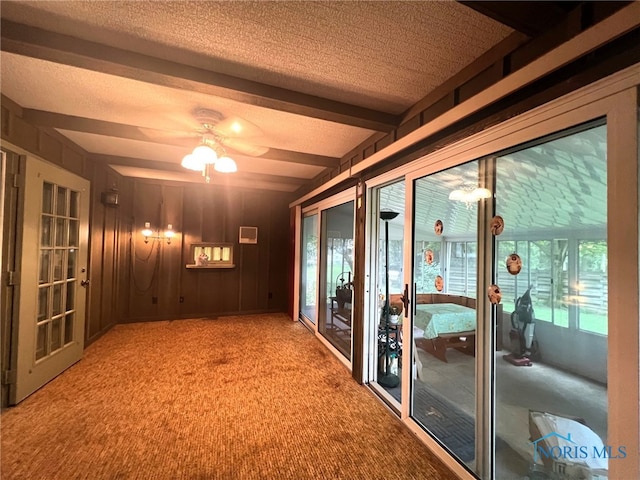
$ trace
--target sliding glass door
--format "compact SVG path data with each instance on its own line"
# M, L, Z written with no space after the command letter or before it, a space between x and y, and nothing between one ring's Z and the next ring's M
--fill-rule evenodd
M417 178L412 182L413 200L412 224L413 250L413 316L412 327L417 371L412 383L411 394L411 417L460 461L473 468L476 449L475 421L476 413L476 322L483 317L476 311L478 201L488 196L488 190L479 185L479 162L471 162L454 168Z
M608 268L607 230L607 143L606 124L555 135L498 155L495 164L495 210L505 228L495 237L496 251L494 267L496 283L501 290L504 309L502 336L503 349L495 355L495 470L497 479L521 478L526 475L537 478L550 478L561 473L574 476L581 472L582 478L606 478L610 456L604 448L607 444Z
M404 283L404 235L405 213L405 184L402 180L386 184L375 189L372 196L373 207L371 211L372 219L373 251L375 251L372 286L375 296L375 305L369 338L371 339L370 351L373 362L371 369L372 380L378 384L378 392L385 396L386 400L399 410L402 399L402 375L403 325L406 314L403 301Z
M300 291L299 306L300 310L299 315L302 320L315 324L317 319L318 277L318 261L319 255L318 246L318 215L314 213L303 217L302 226L300 265Z
M318 332L347 359L351 360L352 334L353 286L354 274L354 200L339 205L325 209L321 211L320 246L321 251L320 260L318 324Z
M405 338L411 336L413 353L403 366L413 365L415 373L402 378L410 383L408 416L469 470L484 479L553 478L560 470L606 476L609 461L607 415L608 349L607 146L606 125L600 122L561 132L440 171L421 175L419 171L406 177L405 208L411 210L411 222L404 235L411 234L410 273L409 279L413 288L410 328L405 329Z

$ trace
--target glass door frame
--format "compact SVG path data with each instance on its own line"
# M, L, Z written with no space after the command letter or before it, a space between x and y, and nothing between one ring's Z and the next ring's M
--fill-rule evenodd
M319 332L318 327L320 322L319 313L320 291L319 287L321 280L322 267L320 269L321 255L322 212L326 210L339 205L353 201L355 206L356 198L356 187L351 187L337 194L308 206L303 208L299 206L296 207L296 253L295 257L296 267L296 275L294 279L294 311L295 319L301 320L328 349L344 364L350 369L352 368L352 360L350 361ZM301 287L301 279L300 264L302 244L302 222L304 217L309 216L314 214L318 215L317 228L318 247L317 258L318 269L316 278L318 287L316 291L316 320L315 324L300 317L300 303L299 298ZM353 345L355 340L352 334L351 343L351 350L353 353ZM354 236L355 234L355 207L354 209ZM356 253L354 248L354 259Z
M318 285L316 282L316 296L315 300L316 310L315 312L316 318L315 322L305 316L301 309L300 298L302 290L302 277L303 271L301 262L304 257L302 249L306 247L303 236L304 232L304 219L315 215L317 219L316 224L316 234L318 241L318 250L316 254L316 265L319 265L320 258L319 245L319 230L318 226L320 215L319 211L315 208L303 210L299 208L299 214L295 215L299 224L299 233L297 236L298 242L296 243L299 254L296 261L297 268L295 270L297 274L296 277L297 294L295 300L294 311L298 319L306 325L311 331L317 332L318 296ZM316 274L316 281L318 277Z
M378 334L377 336L378 309L377 274L379 268L377 249L377 240L380 236L381 223L380 223L378 203L379 189L385 186L404 181L404 175L395 170L366 181L367 194L366 213L365 270L364 275L365 280L363 300L364 304L363 313L365 320L363 346L363 382L368 384L387 404L393 410L403 418L407 417L402 410L404 404L398 405L397 401L381 386L375 380L377 376L376 370L378 366L377 351ZM407 219L407 213L405 208L403 242L403 272L407 272L407 248L411 249L411 242L406 237ZM402 336L406 339L407 312L402 309L403 325ZM404 379L401 379L401 398L406 398L408 387ZM403 285L407 281L403 275ZM403 363L402 368L406 368Z
M611 445L624 445L631 454L628 462L611 462L609 478L638 478L640 470L637 453L639 448L640 417L637 406L640 400L638 372L640 363L638 314L639 272L638 251L638 84L640 65L636 65L446 147L365 183L368 191L392 179L405 178L405 246L404 283L412 285L412 214L414 200L413 185L415 179L470 161L486 157L497 152L601 118L606 118L608 176L607 181L608 253L610 298L607 318L616 319L609 324L608 350L608 366L609 430L607 442ZM483 478L493 478L495 471L493 456L495 386L493 382L493 343L495 327L478 322L476 353L478 359L476 378L476 445L476 469ZM410 417L409 392L412 371L410 354L402 357L403 402L399 417L431 450L461 478L477 478L452 457ZM480 318L490 318L491 306L485 293L491 279L493 260L490 231L486 227L484 232L478 232L478 267L477 308ZM370 283L373 270L371 246L373 241L371 205L368 205L367 274L365 313L365 331L371 331L371 309L375 304ZM412 343L412 318L403 326L404 344ZM492 205L482 201L478 215L485 219L491 212Z

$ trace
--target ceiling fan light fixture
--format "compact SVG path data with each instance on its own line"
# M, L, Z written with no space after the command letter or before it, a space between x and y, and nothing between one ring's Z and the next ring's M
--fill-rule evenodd
M202 171L204 165L192 154L188 154L182 159L181 166L187 169L197 171Z
M192 155L202 164L213 164L217 161L218 157L215 151L209 146L205 144L201 144L194 148Z
M237 165L235 161L231 158L227 156L223 156L216 161L214 167L215 170L222 173L232 173L237 172Z

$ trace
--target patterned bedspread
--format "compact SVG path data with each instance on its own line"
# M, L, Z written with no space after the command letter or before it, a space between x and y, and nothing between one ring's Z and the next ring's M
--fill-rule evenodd
M447 334L461 332L474 331L476 327L476 313L475 309L455 304L447 303L441 303L439 304L418 304L416 314L414 321L415 326L424 331L424 338L431 339L443 334Z

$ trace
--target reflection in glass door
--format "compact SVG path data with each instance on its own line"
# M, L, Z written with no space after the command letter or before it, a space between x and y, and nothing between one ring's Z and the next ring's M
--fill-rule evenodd
M346 203L321 211L321 244L319 296L320 300L318 311L318 331L339 351L348 359L351 360L352 321L354 258L354 200Z
M607 441L607 306L608 302L607 267L607 158L606 125L553 137L499 156L496 160L495 211L504 221L504 231L495 237L495 279L502 293L503 307L502 351L497 351L495 359L495 470L497 479L530 478L607 478L608 460L602 453Z
M402 328L405 315L402 298L404 282L403 278L405 201L405 184L404 180L380 187L375 190L375 215L377 226L377 240L374 247L376 252L375 263L377 267L375 278L376 308L372 310L373 319L372 328L376 331L371 337L376 344L372 346L374 367L372 371L374 380L400 405L402 398L402 357L403 347Z
M316 308L318 292L317 286L318 280L318 233L317 229L318 219L318 214L314 214L303 217L302 230L300 276L300 313L301 318L309 321L315 325L317 316L317 310Z
M477 265L477 232L478 200L487 197L487 191L478 185L478 162L473 162L417 179L413 183L413 280L414 284L413 321L413 335L419 369L411 387L411 417L417 422L463 463L473 469L475 457L475 438L476 368L475 347Z

